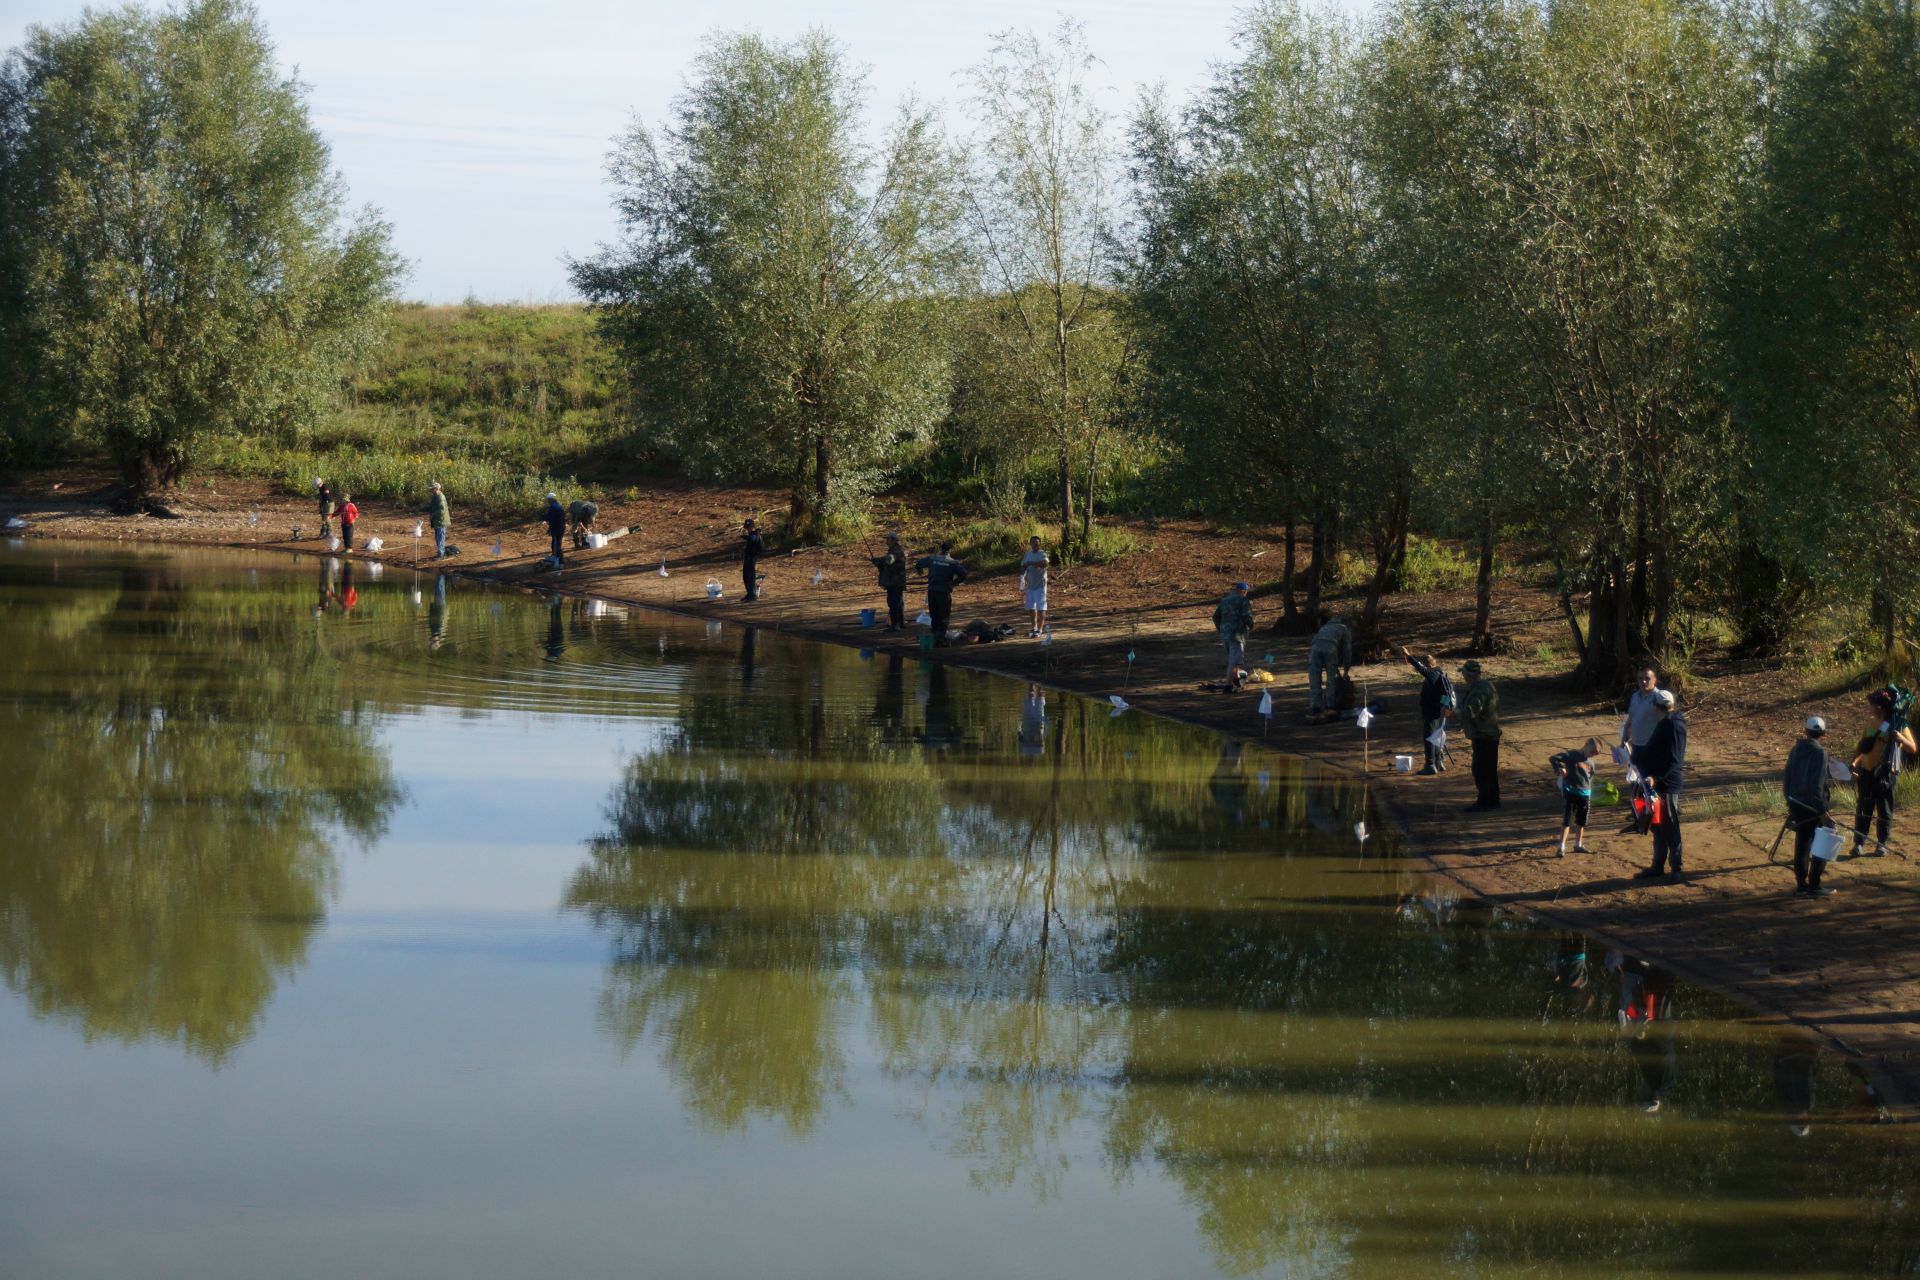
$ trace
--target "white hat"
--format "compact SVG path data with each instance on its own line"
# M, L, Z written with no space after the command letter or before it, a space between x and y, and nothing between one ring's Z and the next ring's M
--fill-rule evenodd
M1805 726L1806 732L1812 735L1822 735L1828 731L1827 721L1822 716L1811 716L1806 721Z
M557 501L557 494L550 491L545 496L548 501Z
M1675 697L1671 692L1665 689L1656 689L1653 694L1653 700L1659 707L1671 709L1675 704Z
M441 482L436 480L431 482L431 488L435 490L440 490L442 487Z

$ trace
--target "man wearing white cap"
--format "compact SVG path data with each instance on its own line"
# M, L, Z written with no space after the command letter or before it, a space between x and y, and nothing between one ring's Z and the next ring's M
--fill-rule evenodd
M1820 896L1831 894L1833 889L1819 884L1828 861L1810 857L1816 830L1831 825L1831 778L1828 755L1822 741L1828 727L1823 717L1815 716L1806 720L1805 735L1791 751L1785 766L1783 791L1788 807L1787 823L1795 833L1793 869L1799 893Z
M1658 819L1653 825L1653 864L1636 873L1636 879L1663 879L1677 883L1683 876L1679 797L1683 781L1688 729L1685 714L1676 711L1674 694L1664 689L1656 689L1651 696L1661 715L1646 743L1633 749L1630 760L1641 775L1656 786L1660 804Z

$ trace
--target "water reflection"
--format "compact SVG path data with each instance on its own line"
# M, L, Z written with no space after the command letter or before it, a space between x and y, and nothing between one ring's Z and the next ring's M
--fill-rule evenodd
M9 743L9 768L0 772L0 809L9 815L9 849L0 863L0 975L42 1015L73 1021L90 1037L172 1040L217 1063L251 1035L279 980L300 965L335 886L334 832L369 841L380 833L398 793L386 760L370 744L372 721L342 695L342 669L299 635L283 593L184 585L168 563L152 558L91 572L83 586L45 593L28 606L0 610L0 647L11 659L0 679L0 738ZM352 580L332 589L323 563L322 593L351 608Z
M1123 1180L1151 1169L1175 1181L1223 1272L1403 1273L1408 1259L1450 1259L1471 1269L1823 1269L1840 1255L1869 1272L1907 1265L1912 1209L1885 1193L1913 1173L1904 1144L1886 1143L1814 1196L1780 1192L1805 1183L1804 1150L1759 1136L1748 1117L1780 1114L1761 1057L1718 1002L1702 1017L1660 969L1628 956L1592 965L1586 941L1470 910L1350 838L1364 799L1291 761L1264 758L1254 771L1234 743L1198 759L1185 732L933 665L884 660L875 671L786 646L750 689L722 672L694 672L665 741L631 759L565 900L613 941L600 1017L623 1050L656 1053L694 1115L719 1130L770 1120L796 1136L817 1134L833 1108L856 1105L852 1063L871 1045L938 1147L965 1162L976 1187L1053 1198L1085 1160L1081 1132L1100 1133L1097 1176Z

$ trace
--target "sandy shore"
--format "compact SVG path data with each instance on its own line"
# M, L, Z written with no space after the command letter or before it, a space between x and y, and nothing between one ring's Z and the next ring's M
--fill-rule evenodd
M1353 725L1307 726L1304 639L1260 631L1250 647L1255 660L1273 655L1275 717L1263 735L1257 690L1230 695L1198 689L1222 667L1208 620L1214 600L1232 578L1271 579L1282 557L1278 539L1216 533L1199 524L1165 522L1138 527L1141 550L1112 564L1057 570L1051 595L1054 642L1027 641L1016 579L1010 572L976 577L956 593L955 620L1015 624L1015 640L936 651L928 657L1098 696L1122 691L1140 711L1191 721L1273 750L1311 755L1364 777L1414 854L1459 891L1593 936L1744 1000L1763 1016L1805 1025L1861 1064L1905 1118L1920 1101L1920 865L1896 855L1835 863L1826 880L1840 891L1824 900L1794 896L1791 870L1767 859L1778 818L1752 813L1686 822L1687 880L1677 886L1630 879L1649 860L1648 840L1620 832L1621 811L1595 808L1589 855L1554 856L1561 811L1546 757L1596 735L1606 740L1619 723L1614 707L1569 693L1556 676L1565 660L1493 659L1488 668L1502 690L1504 808L1496 813L1462 813L1473 794L1462 741L1453 771L1431 779L1391 772L1395 752L1418 755L1417 678L1399 662L1357 666L1353 674L1386 709L1366 746ZM779 503L767 492L663 486L603 504L601 527L636 529L600 550L572 553L560 574L540 570L546 536L533 521L472 527L456 512L450 573L775 628L826 641L918 653L917 640L861 627L859 610L884 607L863 547L781 549L761 563L768 580L761 601L739 600L737 519ZM218 482L175 503L181 519L111 516L88 486L44 476L0 493L0 516L25 520L25 536L99 538L320 551L314 508L242 482ZM1825 713L1845 741L1868 719L1858 696L1808 702L1790 675L1727 667L1703 677L1691 716L1688 807L1703 811L1739 788L1773 787L1802 717ZM1394 642L1447 654L1462 642L1471 600L1457 593L1391 599L1385 625ZM1552 643L1557 613L1540 592L1504 583L1496 594L1496 625L1527 655ZM369 506L360 533L387 540L379 559L404 566L414 556L413 512ZM902 508L886 514L917 547L938 527ZM1263 628L1278 610L1271 594L1256 593ZM1920 836L1904 836L1896 816L1895 848L1920 850ZM723 583L723 598L707 599L707 579Z

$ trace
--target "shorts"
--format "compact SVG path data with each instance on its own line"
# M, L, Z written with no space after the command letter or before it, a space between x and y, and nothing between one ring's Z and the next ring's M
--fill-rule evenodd
M1563 825L1585 827L1589 823L1591 804L1591 795L1583 795L1569 792L1564 794L1564 812Z
M1030 610L1047 611L1047 587L1024 589L1025 607Z

